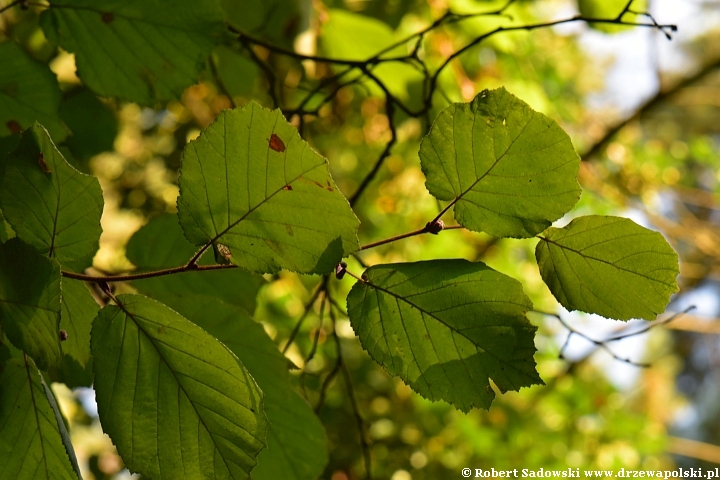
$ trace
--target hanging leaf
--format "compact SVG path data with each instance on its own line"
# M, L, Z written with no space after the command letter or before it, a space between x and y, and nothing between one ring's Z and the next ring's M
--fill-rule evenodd
M92 323L100 308L83 282L66 278L62 280L62 305L60 325L60 330L67 332L67 339L62 342L63 353L75 359L81 367L85 366L90 357L90 335Z
M18 348L30 355L43 370L60 363L61 353L59 335L60 307L60 268L56 261L43 257L33 248L17 238L13 238L0 246L0 323L9 340Z
M21 480L28 479L47 479L76 480L81 477L73 467L65 447L72 447L63 443L62 434L67 433L58 412L51 405L49 398L53 395L48 390L32 360L13 358L6 363L0 377L0 466L0 478Z
M139 291L152 297L160 299L159 294L199 294L210 295L242 308L250 314L255 312L257 292L266 281L260 276L238 268L236 269L190 272L175 275L156 277L134 281L133 284ZM126 254L129 260L139 267L139 272L175 267L186 264L199 248L186 241L176 215L165 214L155 218L133 235L128 244ZM199 265L212 264L212 254L208 253L201 258Z
M535 369L533 340L536 327L530 324L524 313L533 308L519 282L491 269L482 263L473 263L463 260L434 260L404 264L387 264L369 268L363 276L364 280L356 283L347 298L350 321L363 346L374 360L386 368L390 374L398 376L423 396L431 400L444 400L466 412L475 407L489 408L495 395L488 382L491 378L502 392L543 383Z
M93 364L98 410L104 431L109 434L128 468L150 478L189 479L247 479L264 444L266 422L262 407L262 394L252 378L231 353L213 337L171 309L153 300L137 295L119 295L119 306L111 305L102 309L93 323L92 338Z
M185 148L179 183L178 215L186 237L195 245L203 245L216 241L230 248L234 264L256 273L273 273L283 268L302 273L326 273L331 271L340 260L358 249L356 233L358 222L347 201L338 190L330 176L326 159L310 148L278 110L270 111L252 102L245 107L221 112L213 123ZM274 134L285 147L283 152L271 147Z
M19 45L13 42L5 41L0 44L0 111L0 138L19 132L29 127L35 122L41 122L51 131L54 138L59 141L65 138L68 132L62 125L58 111L61 99L61 93L55 75L47 66L36 61L26 54Z
M75 55L78 75L89 88L103 96L117 96L123 99L150 106L158 102L179 99L184 89L196 82L213 47L221 41L225 30L222 13L217 2L211 0L179 1L172 4L171 8L165 3L140 0L111 0L100 3L92 0L56 0L41 14L41 25L47 37Z
M463 226L474 231L483 231L493 236L521 238L530 237L544 230L573 207L579 198L580 192L577 177L580 161L567 134L553 120L533 110L524 102L502 89L481 92L471 103L453 104L443 110L421 143L420 156L422 169L427 178L426 185L431 194L439 199L454 202L454 218Z
M102 191L96 178L81 173L67 163L55 146L44 127L36 123L25 132L17 149L8 157L0 189L0 205L4 215L20 239L33 246L42 254L57 259L63 267L75 270L81 270L91 265L93 256L97 250L101 232L100 219L103 207Z
M327 446L323 426L308 403L296 393L290 381L287 360L268 336L262 326L237 307L206 295L183 294L179 295L165 294L158 298L220 340L234 353L257 381L264 393L263 402L268 421L267 446L258 456L258 464L252 472L252 480L275 480L281 478L289 480L316 480L322 473L327 462Z
M567 310L579 310L621 320L636 318L651 320L664 310L672 294L678 290L676 278L679 272L677 255L660 233L646 229L625 218L592 215L576 218L564 228L550 228L542 236L536 248L536 256L541 275L555 297Z

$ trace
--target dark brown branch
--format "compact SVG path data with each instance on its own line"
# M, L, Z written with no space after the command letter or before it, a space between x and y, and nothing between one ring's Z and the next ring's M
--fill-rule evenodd
M593 158L598 157L600 152L613 137L628 124L638 119L644 114L661 104L682 90L700 81L720 67L720 57L704 66L694 74L683 79L673 86L665 90L659 92L640 107L629 117L621 121L608 129L604 136L593 144L586 152L581 155L582 161L591 161Z

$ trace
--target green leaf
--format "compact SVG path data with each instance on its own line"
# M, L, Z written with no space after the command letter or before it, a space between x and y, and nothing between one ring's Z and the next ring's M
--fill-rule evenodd
M252 473L253 480L273 480L281 478L289 480L315 480L321 475L327 462L326 441L324 429L311 407L293 388L288 373L288 362L265 332L262 326L237 307L205 295L169 295L162 295L160 299L223 342L240 360L256 380L264 393L264 408L268 419L267 448L260 453L257 466Z
M303 16L303 11L308 12L304 7L302 0L221 0L220 4L226 15L228 23L237 29L258 38L268 40L275 44L291 48L295 37L300 32L309 28L310 15Z
M117 96L123 99L151 106L156 103L180 98L184 89L196 82L212 48L222 40L225 30L222 13L217 2L212 0L176 1L170 7L167 3L138 0L109 0L101 3L91 0L54 0L49 8L41 14L41 25L47 37L75 55L78 75L89 88L103 96Z
M525 312L532 309L532 303L524 293L519 282L491 269L482 263L472 263L465 260L434 260L407 264L387 264L369 268L363 276L364 280L356 283L347 298L350 321L363 346L374 360L387 369L390 374L398 376L424 397L434 401L443 400L466 412L475 407L489 408L495 396L488 379L493 380L501 392L543 383L535 369L533 340L536 329L525 317Z
M58 109L60 104L61 94L55 75L47 66L36 61L29 56L14 42L7 41L0 43L0 105L0 138L27 128L37 121L47 126L57 140L63 140L67 133L60 120Z
M542 236L536 248L536 256L541 275L555 297L567 310L579 310L621 320L636 318L651 320L664 310L672 294L678 290L676 278L679 273L678 256L660 233L649 230L625 218L593 215L576 218L564 228L549 228Z
M242 308L251 314L255 311L257 293L265 281L262 277L238 268L236 269L189 272L134 281L133 285L141 292L152 297L167 293L180 294L201 294L210 295ZM134 234L127 246L126 254L128 259L139 267L139 271L151 271L180 266L186 263L196 252L198 248L187 241L175 215L166 214L156 217ZM212 263L212 254L206 254L201 258L200 265Z
M0 393L0 478L21 480L30 479L78 479L79 475L75 473L61 436L61 423L48 400L47 392L42 379L32 360L10 359L4 367L0 381L1 386Z
M530 237L541 232L571 209L579 199L580 193L577 177L580 161L567 134L553 120L533 110L524 102L501 88L482 92L470 103L453 104L443 110L421 143L420 156L422 169L427 178L426 185L431 194L441 200L454 201L455 219L463 226L474 231L483 231L493 236L521 238Z
M62 280L62 307L60 325L60 329L66 331L68 335L67 339L62 344L63 353L75 359L81 367L85 366L90 357L90 334L93 321L100 307L94 299L84 282L67 278Z
M92 338L93 367L99 416L105 432L109 434L130 471L155 479L247 479L264 444L266 422L262 407L262 393L248 373L225 347L210 335L171 309L153 300L137 295L119 295L120 306L111 305L102 309L93 323Z
M78 88L67 94L61 103L60 112L61 117L72 133L65 143L74 156L81 162L86 163L92 157L104 151L112 151L114 147L114 141L118 131L118 123L114 113L101 102L90 90L83 88Z
M252 102L245 107L221 112L213 123L185 148L179 183L178 215L187 239L197 246L216 241L230 248L234 264L256 273L273 273L283 268L301 273L328 273L344 257L358 249L356 232L359 223L348 203L332 181L326 160L301 139L296 129L285 120L279 110L269 111Z
M56 261L43 257L32 247L15 238L0 246L0 322L9 340L18 348L30 355L43 370L60 363L61 353L59 335L60 307L60 268Z
M63 267L75 270L81 270L91 265L93 256L97 250L101 232L100 219L103 208L102 192L97 178L79 172L67 163L53 143L46 130L40 124L35 124L25 132L17 149L9 155L3 176L0 194L0 207L19 238L33 246L43 254L57 259Z
M342 59L363 61L369 59L404 37L404 34L396 35L388 25L380 20L356 13L338 9L331 9L328 13L329 20L323 25L320 34L320 41L323 49L329 57ZM408 90L408 84L415 82L422 82L423 76L413 65L405 62L387 62L373 68L372 73L382 81L392 94L404 100L411 100ZM389 58L408 54L407 46L401 46L383 53L382 57ZM380 96L384 95L383 91L373 82L365 82L375 95ZM344 70L346 66L338 67L338 71Z
M213 52L213 61L217 69L219 80L231 96L235 96L250 97L255 91L256 82L261 73L258 65L251 60L224 45L219 45Z
M578 8L582 16L590 18L607 19L615 19L623 10L629 1L626 0L577 0ZM588 25L594 29L606 33L617 33L632 28L631 26L626 26L614 24L589 22ZM632 5L632 11L648 11L648 6L647 0L635 0ZM633 13L626 13L622 18L624 21L635 22L643 20L642 16L637 15Z

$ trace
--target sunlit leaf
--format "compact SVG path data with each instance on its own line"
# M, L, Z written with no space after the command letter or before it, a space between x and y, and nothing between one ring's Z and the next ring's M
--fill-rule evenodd
M326 439L322 425L308 403L297 394L291 385L288 370L288 362L265 332L262 325L234 306L205 295L174 295L166 294L158 298L216 337L232 350L256 380L264 393L263 403L268 420L267 447L258 456L258 464L252 472L253 480L274 480L280 478L291 480L315 480L320 476L327 462Z
M621 13L628 3L628 0L577 0L577 4L581 15L589 18L602 19L615 19ZM648 7L648 0L633 0L631 7L632 11L624 14L622 20L630 22L644 21L643 17L634 13L647 11ZM633 27L614 24L590 22L587 24L592 28L607 33L617 33Z
M471 103L452 104L442 112L421 144L420 151L421 166L427 178L426 185L431 194L441 200L455 201L454 208L455 219L466 228L502 237L530 237L542 231L572 208L580 197L580 190L577 179L580 161L567 134L553 120L533 110L524 102L502 89L481 92Z
M212 0L180 1L173 3L170 9L167 4L140 0L111 0L100 3L90 0L56 0L41 14L41 24L47 37L75 55L78 75L89 88L102 96L115 96L145 105L179 98L185 88L196 82L212 48L221 41L225 30L222 13L217 2Z
M57 141L62 140L67 135L67 131L62 124L58 113L61 97L61 93L55 76L49 68L33 59L24 52L20 46L13 42L5 41L0 44L0 111L0 138L15 133L30 127L36 121L45 125Z
M15 238L0 246L0 322L7 337L16 347L24 351L34 359L40 368L45 369L58 364L61 358L61 352L59 336L60 306L60 268L56 261L43 257L32 247Z
M140 292L156 298L163 294L199 294L210 295L240 307L252 314L255 309L257 292L266 281L260 276L238 268L234 269L193 272L187 272L180 274L137 280L132 283ZM178 222L177 216L167 214L155 218L135 233L128 244L126 254L129 260L139 267L139 271L151 271L180 266L186 263L194 255L198 248L187 241ZM201 258L199 265L211 264L214 256L209 252Z
M128 468L152 479L247 479L264 444L266 422L262 406L262 393L250 375L224 346L206 332L163 304L139 295L119 295L120 306L111 305L102 309L93 323L92 348L95 385L99 415L105 432L109 434Z
M13 228L19 238L38 249L42 254L57 259L63 267L79 271L90 265L97 249L101 232L100 219L103 208L103 197L97 178L81 173L67 163L53 143L46 130L40 124L35 124L25 132L17 149L9 155L3 176L0 192L0 204L4 215Z
M0 466L0 478L21 480L30 479L78 479L79 475L75 473L62 439L62 433L67 434L61 420L49 401L52 394L44 383L37 368L31 360L13 358L6 363L0 377Z
M213 123L185 148L179 183L178 215L186 237L197 246L216 241L230 248L233 263L253 272L271 273L283 268L301 273L328 273L343 257L358 249L356 233L358 222L347 201L338 190L329 174L327 161L300 138L296 129L285 120L279 110L269 111L252 102L245 107L221 112Z
M488 382L491 378L502 392L543 383L535 369L533 340L536 328L530 324L524 313L533 308L519 282L491 269L482 263L473 263L463 260L434 260L414 263L381 265L369 268L352 289L347 298L350 321L363 346L374 360L410 385L414 390L430 400L445 400L465 412L475 407L489 408L495 395Z
M660 233L649 230L625 218L593 215L576 218L564 228L549 228L542 236L536 248L536 255L541 275L555 297L567 310L579 310L615 319L626 320L634 318L653 319L665 309L671 295L678 290L676 278L679 272L677 255Z

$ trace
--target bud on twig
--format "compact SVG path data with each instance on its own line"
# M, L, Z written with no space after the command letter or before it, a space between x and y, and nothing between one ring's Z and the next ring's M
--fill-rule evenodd
M441 231L444 229L444 223L442 220L438 220L434 222L428 222L425 227L425 230L429 233L436 235Z
M347 263L343 261L342 261L336 266L335 270L335 274L337 279L340 280L343 278L346 272L347 267Z

